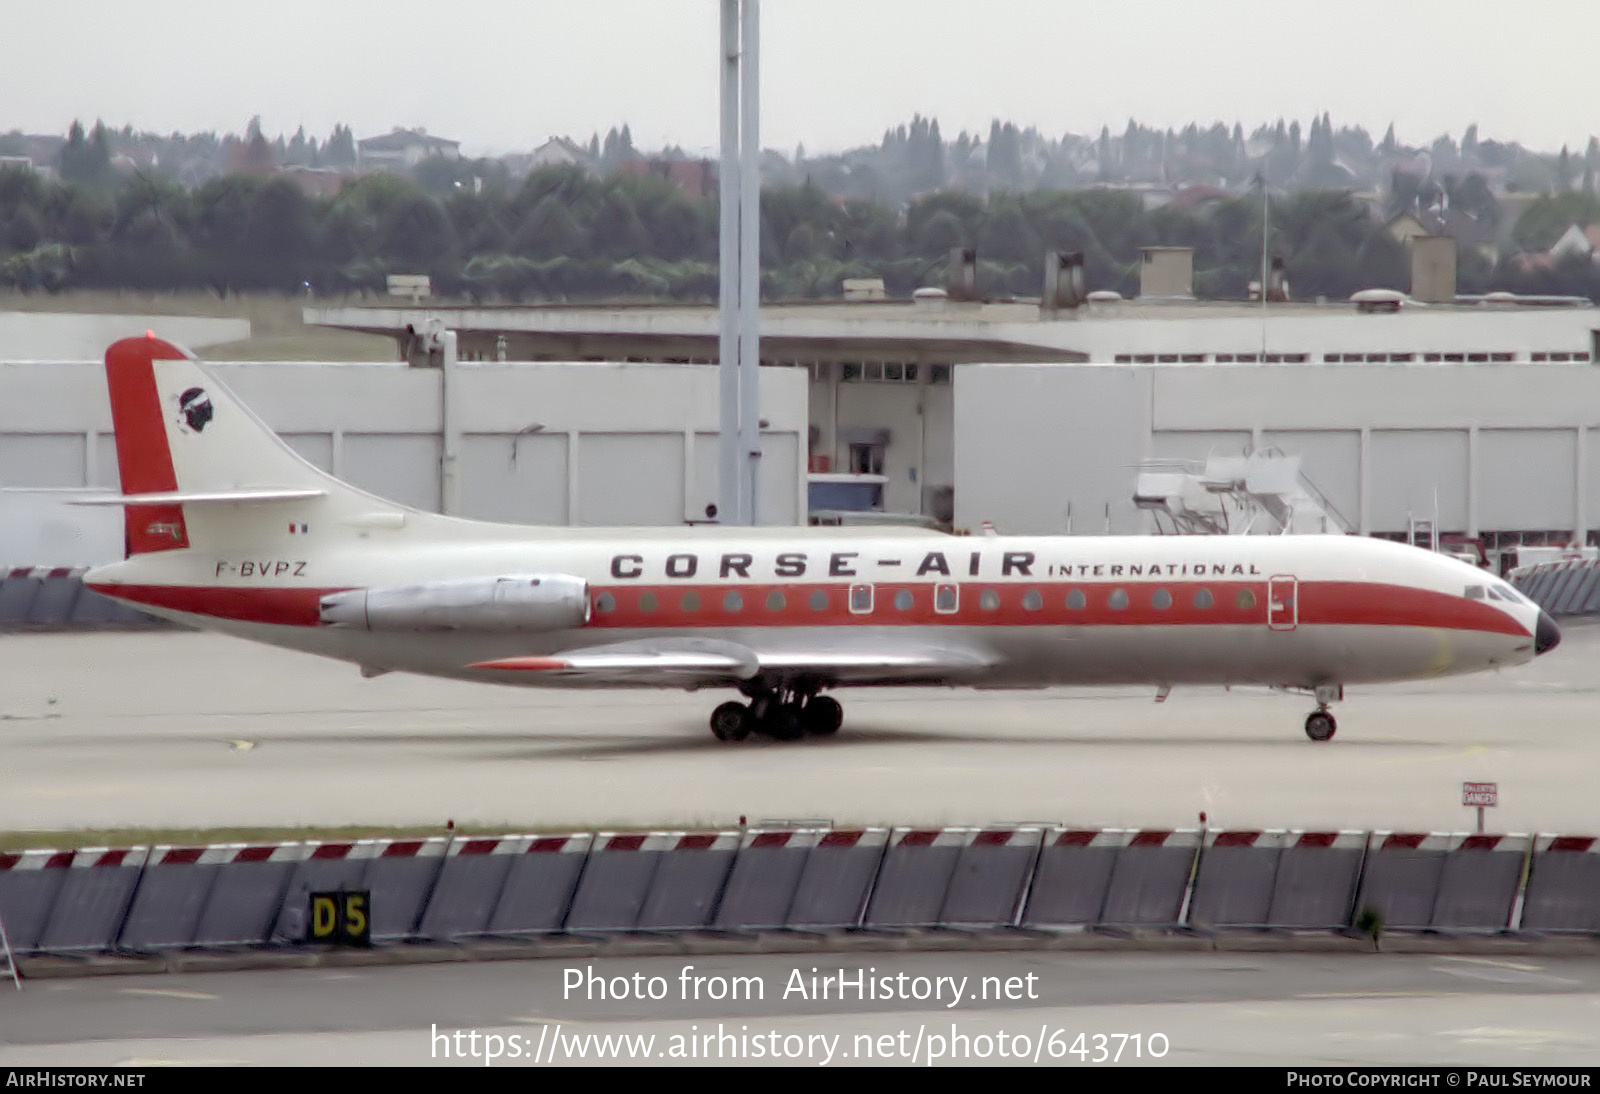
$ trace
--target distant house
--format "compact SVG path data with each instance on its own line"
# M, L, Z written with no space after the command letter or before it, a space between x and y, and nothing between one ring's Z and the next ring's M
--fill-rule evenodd
M459 142L432 136L420 128L413 130L397 128L388 134L357 141L358 161L362 166L389 169L408 169L414 167L424 159L434 156L459 159Z
M1574 223L1570 225L1557 240L1545 253L1553 264L1576 255L1587 258L1600 265L1600 225L1581 226Z
M593 171L594 165L585 149L567 137L553 137L534 150L528 157L528 170L537 170L541 168L557 166L576 166L588 171Z

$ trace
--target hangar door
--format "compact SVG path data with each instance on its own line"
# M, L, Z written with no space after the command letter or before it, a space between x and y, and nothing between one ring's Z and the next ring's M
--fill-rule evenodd
M1367 477L1372 496L1369 511L1372 532L1381 533L1407 532L1409 518L1436 520L1440 531L1464 530L1467 525L1467 495L1468 441L1466 430L1373 430L1370 435L1370 453L1373 465Z
M1486 531L1558 530L1572 528L1575 518L1577 437L1574 429L1480 429L1478 435L1478 524Z
M682 433L583 433L577 446L579 494L579 524L593 526L647 526L682 525L684 508L684 438Z

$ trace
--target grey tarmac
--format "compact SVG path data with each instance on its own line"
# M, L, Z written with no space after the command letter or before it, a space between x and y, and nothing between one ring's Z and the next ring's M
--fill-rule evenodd
M1535 663L1504 672L1363 689L1336 706L1340 731L1331 743L1310 743L1300 729L1310 699L1263 690L1179 689L1159 706L1150 690L1118 688L1013 692L858 690L841 692L847 722L836 738L723 745L708 732L705 718L726 692L528 691L400 675L363 679L351 665L218 636L179 632L5 635L0 646L0 830L50 830L82 827L483 823L532 828L730 825L740 817L924 824L1046 820L1085 825L1169 827L1194 824L1202 810L1216 826L1464 830L1475 818L1459 804L1461 781L1497 781L1501 799L1488 824L1501 831L1600 832L1600 801L1591 790L1600 762L1600 627L1567 624L1563 645Z

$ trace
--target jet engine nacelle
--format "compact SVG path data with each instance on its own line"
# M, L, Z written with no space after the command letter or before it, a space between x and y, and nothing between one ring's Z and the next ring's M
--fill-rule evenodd
M565 574L503 575L503 576L352 590L330 594L320 599L320 621L326 625L379 631L402 630L552 630L582 626L589 620L590 607L585 580Z

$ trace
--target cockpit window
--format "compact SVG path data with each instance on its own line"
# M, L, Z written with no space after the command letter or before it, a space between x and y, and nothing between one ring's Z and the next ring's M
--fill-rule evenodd
M1499 601L1509 601L1509 598L1491 586L1487 591L1489 599Z
M1479 600L1484 599L1485 595L1484 587L1480 585L1470 585L1465 588L1464 594L1466 598Z
M1502 600L1512 603L1519 603L1527 606L1536 607L1536 603L1507 583L1498 583L1489 587L1491 595L1498 591Z

